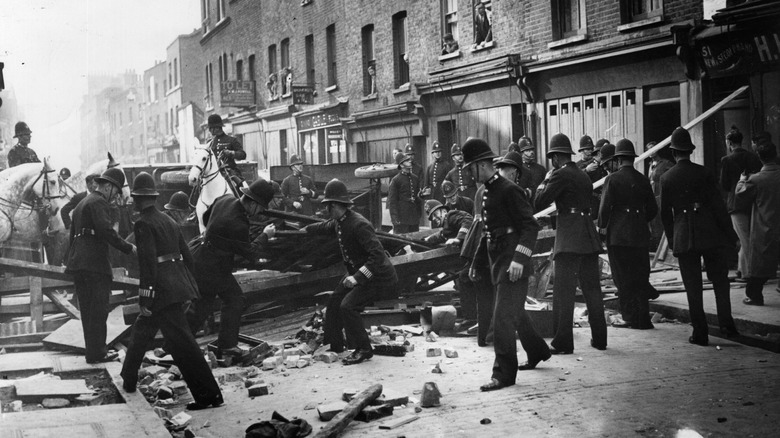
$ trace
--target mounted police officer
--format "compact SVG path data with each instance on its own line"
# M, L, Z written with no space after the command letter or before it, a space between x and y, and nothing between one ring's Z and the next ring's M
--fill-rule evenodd
M558 133L551 138L547 156L552 162L554 169L550 171L537 189L534 201L537 210L543 209L555 202L558 211L556 236L553 253L554 266L553 323L555 336L551 343L551 354L572 354L574 349L573 330L574 299L578 280L587 306L592 337L591 346L599 350L605 350L607 346L607 331L601 291L598 255L602 250L600 239L590 216L590 204L592 196L592 185L590 179L571 159L573 152L570 141L566 135Z
M157 210L155 204L158 193L152 176L143 171L134 178L132 195L136 210L141 214L134 226L140 272L139 303L141 312L133 325L131 337L121 373L124 389L128 392L135 392L139 369L146 350L152 343L157 332L161 330L166 342L166 348L171 354L175 363L179 368L195 401L187 405L188 409L195 410L223 404L224 400L218 385L189 327L185 314L191 303L199 297L196 281L191 273L193 259L186 242L173 219Z
M689 339L690 343L703 346L708 345L708 325L703 305L702 265L700 259L704 259L708 279L712 282L715 295L718 319L721 333L728 337L738 335L731 313L730 288L728 273L728 258L736 249L737 235L732 225L725 203L720 194L714 174L705 167L691 162L690 156L695 147L687 130L679 126L672 132L671 147L676 164L661 177L661 216L665 232L674 255L678 258L681 276L686 290L693 333Z
M399 234L419 231L419 226L422 202L418 196L420 184L418 177L413 173L412 160L412 156L408 155L396 155L396 163L400 171L390 182L388 190L387 207L390 213L394 233Z
M224 124L222 118L217 114L213 114L208 117L208 129L212 137L209 147L212 152L218 158L220 162L226 165L226 170L229 176L237 187L242 186L243 178L241 172L236 164L236 160L245 160L247 155L238 139L225 133L223 129Z
M445 180L453 183L457 189L460 195L473 201L477 190L477 185L475 180L468 167L464 166L462 150L458 144L453 144L451 148L451 156L454 166L445 176Z
M618 289L619 297L619 306L624 322L613 323L613 326L640 329L652 329L653 325L650 319L647 293L650 271L650 262L648 257L650 233L648 223L658 214L658 208L648 179L633 167L636 156L633 143L626 139L620 139L615 147L614 158L606 155L611 145L605 145L602 149L602 165L610 165L617 161L618 169L606 177L599 212L598 225L602 234L606 235L606 242L613 279Z
M39 163L40 161L35 151L28 146L30 142L32 132L25 122L20 121L15 124L15 133L14 138L18 138L18 142L8 151L7 158L9 168L17 166L21 164L30 163Z
M191 328L195 334L211 312L214 301L219 297L222 303L220 328L217 343L220 355L240 356L242 352L237 345L241 314L243 310L243 292L232 274L234 267L234 256L238 255L248 260L255 260L260 247L276 234L275 224L267 225L254 240L250 241L250 218L264 212L273 196L273 188L270 182L263 179L257 179L247 188L241 188L243 195L239 199L228 193L219 198L204 212L203 219L206 229L203 235L203 241L192 249L195 269L193 272L202 298L195 304L195 312L189 316Z
M289 165L293 173L287 176L282 182L281 187L281 191L287 200L288 211L292 211L300 214L309 215L313 215L314 211L312 201L317 195L313 180L308 176L303 174L303 169L304 161L296 155L291 155Z
M434 141L432 149L433 162L428 165L425 175L424 187L421 191L421 198L426 198L435 199L440 202L444 202L444 196L442 192L441 186L446 176L452 168L452 165L449 161L442 158L442 149L438 141Z
M485 234L478 245L487 251L477 251L477 257L487 254L490 265L490 275L495 291L495 302L493 319L495 359L490 382L480 387L481 391L491 391L514 385L518 370L533 369L539 362L549 359L550 353L546 342L535 330L529 316L525 310L525 301L528 289L528 278L532 270L530 263L539 228L527 199L521 188L500 175L492 166L495 155L488 144L483 139L469 138L463 146L464 159L479 183L483 183L485 187L481 212L484 222ZM518 336L529 361L518 368L516 341ZM477 276L474 270L470 275L475 281ZM479 259L472 263L480 263Z
M106 324L109 311L109 299L111 294L112 274L108 246L112 246L126 254L137 251L135 245L124 241L113 228L110 203L120 196L125 182L125 176L122 170L115 168L109 168L96 178L97 188L83 199L73 211L73 218L70 230L70 247L66 263L67 267L66 272L73 275L76 292L79 302L86 349L86 362L93 363L112 361L118 356L115 352L107 352L105 343L107 334Z
M331 351L342 352L346 347L355 348L353 352L343 360L344 365L358 364L374 356L360 313L365 305L388 293L393 293L397 286L398 278L395 269L377 238L373 227L369 221L351 209L353 202L349 197L346 186L339 180L333 179L326 185L323 203L330 219L324 222L308 225L303 229L306 233L320 235L329 235L337 238L347 273L339 282L329 300L325 316L324 329L325 343L330 345ZM346 334L346 345L342 334L342 329Z

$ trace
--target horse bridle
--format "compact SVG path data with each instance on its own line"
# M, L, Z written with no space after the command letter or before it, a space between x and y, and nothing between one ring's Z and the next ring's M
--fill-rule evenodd
M60 198L62 195L53 195L49 188L49 178L47 174L55 171L44 164L39 174L29 187L34 187L37 182L43 178L43 182L42 193L40 197L36 196L34 201L30 207L23 207L26 203L24 199L17 204L5 198L0 197L0 207L14 207L18 209L28 210L32 213L34 211L44 212L51 218L51 202L44 202L40 200L50 201L52 199ZM14 223L13 218L5 209L0 208L0 210L8 219L12 229Z
M192 202L192 198L196 196L201 202L208 206L205 201L200 200L200 193L203 187L213 180L219 175L221 170L218 164L216 170L208 174L204 174L205 169L209 167L212 159L216 160L215 155L210 148L206 149L208 155L203 166L197 165L192 165L201 172L198 179L198 194L194 189L191 193L190 198L188 201L191 207L196 207ZM227 193L227 190L226 190L223 194Z

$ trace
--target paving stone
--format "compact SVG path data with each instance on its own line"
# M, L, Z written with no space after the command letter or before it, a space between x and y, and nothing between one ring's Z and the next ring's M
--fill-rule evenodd
M62 408L70 406L71 402L67 399L63 398L44 398L41 403L44 408L51 409Z
M322 421L329 421L346 407L348 403L341 401L326 404L318 405L317 410L319 417Z
M323 353L315 354L314 358L315 360L330 364L336 362L340 359L339 358L338 354L334 352L321 352Z
M244 381L245 388L249 388L256 385L263 384L265 384L264 379L256 378L249 378Z
M262 365L262 369L267 371L268 370L274 370L281 362L281 356L275 357L277 356L273 357L270 357L263 360Z

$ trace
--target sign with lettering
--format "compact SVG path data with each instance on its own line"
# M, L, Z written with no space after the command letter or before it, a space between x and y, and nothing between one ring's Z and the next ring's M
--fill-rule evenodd
M221 106L244 107L254 106L256 103L255 81L241 81L235 80L221 82L221 102Z
M292 85L293 103L296 104L313 104L313 97L314 87L307 85Z
M712 77L719 77L729 75L750 73L768 69L780 65L780 29L746 32L733 31L697 41L701 67Z
M328 128L327 131L327 135L328 139L333 140L338 140L343 138L343 132L341 128Z
M328 126L331 125L335 125L340 123L340 115L337 109L326 112L323 112L311 115L299 117L298 120L298 130L300 131Z

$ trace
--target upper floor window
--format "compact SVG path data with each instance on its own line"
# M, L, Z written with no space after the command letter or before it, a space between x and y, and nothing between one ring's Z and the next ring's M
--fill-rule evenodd
M326 28L326 54L327 62L328 84L329 87L337 84L337 72L336 49L336 32L335 23Z
M203 34L208 33L209 29L209 24L208 20L209 18L209 14L210 0L201 0L201 10L202 14Z
M306 81L309 86L314 86L316 81L315 74L314 44L314 38L313 34L305 36L305 47Z
M243 80L243 60L240 60L236 61L236 80L241 81Z
M444 55L456 52L459 48L458 43L459 39L458 22L458 0L441 0L442 44L442 49L441 54Z
M654 17L663 15L663 0L621 0L621 10L623 23L631 23L649 19Z
M176 58L174 58L173 67L174 82L174 86L178 85L179 83L178 70L178 59Z
M289 38L286 38L281 41L280 49L281 63L281 68L290 67L290 42Z
M474 0L473 7L474 14L473 25L474 43L475 47L481 47L493 41L492 26L492 1Z
M393 15L393 41L394 59L395 87L398 88L409 83L409 70L407 48L407 36L406 21L407 15L406 10Z
M585 0L553 0L552 9L553 39L558 40L584 34L586 33L586 25L585 4Z
M173 89L174 85L172 78L173 74L172 63L169 62L167 65L168 69L168 76L167 80L168 86L168 90Z
M268 51L268 74L269 72L268 80L266 83L269 93L269 100L274 100L278 95L278 79L277 56L277 49L275 44L269 46Z
M375 80L376 76L376 72L374 36L374 25L371 24L363 27L361 32L362 46L363 83L363 94L367 96L376 94L376 84Z
M206 78L205 82L206 88L206 95L204 99L206 108L213 108L213 68L210 62L206 67L205 72Z
M280 47L281 67L282 70L281 75L281 82L282 94L286 95L291 92L292 73L290 63L290 42L289 38L286 38L281 41Z
M222 56L221 54L218 59L218 63L219 81L220 83L224 81L225 79L226 73L223 67Z
M218 22L225 18L225 0L216 0L217 2L217 22Z
M247 80L252 82L256 81L255 66L255 55L251 55L248 57L247 64ZM256 86L255 85L255 94L257 90Z

